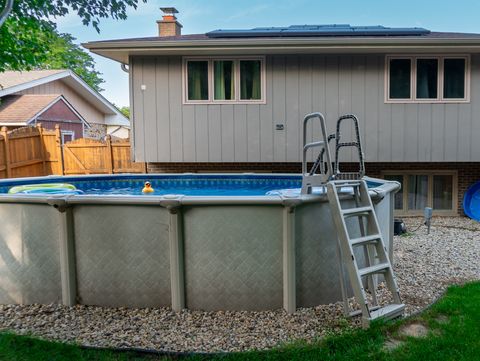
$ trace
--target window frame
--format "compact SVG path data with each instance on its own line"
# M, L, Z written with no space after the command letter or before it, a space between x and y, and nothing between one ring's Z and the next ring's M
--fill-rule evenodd
M393 204L392 206L395 214L401 216L414 216L423 215L425 209L413 210L408 209L408 177L411 175L426 175L428 179L427 207L431 207L435 215L450 216L458 214L458 170L389 170L381 172L381 177L385 179L385 176L391 175L403 176L403 192L402 199L403 209L395 209ZM433 176L448 175L452 176L452 208L443 210L433 209Z
M182 104L187 105L216 104L266 104L266 65L265 56L191 56L182 58L182 85L183 89L182 94ZM255 100L244 100L240 99L240 62L245 60L249 60L260 61L260 78L261 84L260 88L261 94L261 99ZM218 100L214 99L214 61L218 60L229 61L233 61L234 69L234 91L235 99L229 100ZM188 61L208 61L208 100L188 100Z
M415 55L385 55L385 81L384 102L393 104L398 103L431 103L470 103L470 86L471 70L470 65L471 63L469 54L454 54L450 55L428 54L419 54ZM444 98L444 59L465 59L465 71L464 98ZM410 80L410 98L400 99L390 98L390 59L411 59ZM437 98L417 98L417 59L437 59L438 63L437 84Z

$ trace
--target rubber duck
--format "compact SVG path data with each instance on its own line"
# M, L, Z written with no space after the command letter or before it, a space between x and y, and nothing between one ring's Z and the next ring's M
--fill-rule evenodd
M153 193L154 191L154 190L151 186L151 184L148 180L147 182L145 182L143 190L142 188L142 193Z

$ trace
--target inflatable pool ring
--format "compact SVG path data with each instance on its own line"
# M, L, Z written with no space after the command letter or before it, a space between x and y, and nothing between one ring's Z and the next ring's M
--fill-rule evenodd
M47 183L45 184L31 184L25 185L15 186L9 189L8 194L82 194L82 191L77 189L74 185L66 183Z
M142 193L153 193L154 191L154 190L151 186L151 184L148 180L147 182L145 182L143 190L142 188Z

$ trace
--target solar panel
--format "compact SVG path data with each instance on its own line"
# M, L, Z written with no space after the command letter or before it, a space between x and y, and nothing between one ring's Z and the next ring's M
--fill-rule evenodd
M323 25L294 25L287 27L261 27L250 29L218 29L205 34L211 38L229 38L268 37L279 37L332 36L418 36L430 33L427 29L415 27L413 28L391 28L378 25L374 26L351 26L348 24L327 24Z

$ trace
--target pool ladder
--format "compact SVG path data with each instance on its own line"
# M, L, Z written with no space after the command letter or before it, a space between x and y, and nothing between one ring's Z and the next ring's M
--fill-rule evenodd
M336 133L327 137L326 132L325 117L320 113L311 113L304 118L303 127L302 194L312 193L313 186L325 187L338 239L338 243L340 283L344 305L345 315L353 316L361 313L363 326L366 327L373 320L379 318L389 319L398 317L403 315L405 307L401 300L392 266L380 230L377 217L368 190L364 177L365 168L357 116L351 115L344 115L339 118L336 125ZM353 147L358 151L359 167L358 171L350 172L341 172L339 165L339 154L340 148ZM392 303L380 307L376 292L378 275L383 275L388 289L392 297ZM306 144L306 129L310 119L319 118L322 140ZM342 262L347 270L353 292L360 309L356 311L350 311L344 278ZM341 125L348 120L352 121L355 131L355 141L341 142ZM307 150L313 147L321 147L319 154L310 171L307 170L307 162L306 158ZM350 208L343 208L341 200L344 189L352 190L354 202L354 206ZM357 218L360 233L360 237L351 237L347 225L348 218ZM360 266L353 249L363 247L364 263ZM335 161L332 168L329 146L329 142L335 138ZM367 285L371 296L369 301L364 285Z

